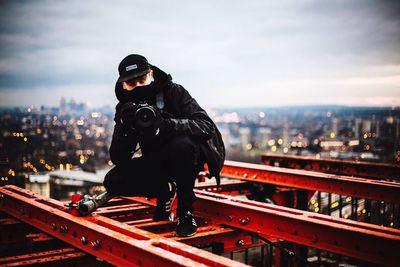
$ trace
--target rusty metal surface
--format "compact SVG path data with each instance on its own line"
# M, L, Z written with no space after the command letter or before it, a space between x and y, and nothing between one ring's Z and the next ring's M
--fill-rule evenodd
M126 224L101 215L95 214L85 217L78 217L71 215L61 202L45 198L14 186L0 187L0 209L16 218L68 243L81 250L118 266L247 266L240 263L208 252L152 233ZM122 215L113 213L112 217Z
M63 249L59 249L46 251L42 252L38 252L8 257L0 258L0 266L4 267L19 266L23 266L53 262L56 264L60 264L60 261L73 259L85 256L85 253L80 252L73 248L67 248Z
M210 179L208 180L204 179L204 181L200 182L196 182L195 187L196 189L203 190L210 192L218 193L222 194L235 196L240 195L247 195L251 193L249 189L249 183L245 181L226 179L222 178L219 186L216 185L214 179Z
M277 242L284 240L387 266L396 266L400 259L396 252L396 248L400 247L400 231L395 229L346 220L298 210L235 198L229 195L248 194L248 184L252 182L273 184L284 188L290 187L329 192L396 203L400 202L400 186L396 183L298 170L293 170L261 165L226 161L221 175L239 180L234 181L227 179L219 188L209 183L198 183L195 191L198 199L195 203L195 214L199 227L198 234L189 238L179 238L174 236L175 222L156 222L151 219L156 201L138 197L119 197L113 199L90 216L84 217L72 216L62 202L46 198L14 186L0 187L0 209L19 220L4 218L0 220L0 225L9 226L18 226L20 220L33 226L50 235L55 239L64 241L76 248L118 266L244 266L243 264L221 257L198 248L210 249L218 253L260 246L263 238ZM43 242L52 238L42 234L34 234L29 237L32 242Z
M319 158L305 156L274 154L262 154L262 160L266 165L275 166L277 163L280 167L287 168L300 169L313 171L324 172L334 174L361 177L365 177L373 179L400 179L400 164L392 164L369 162L354 161L325 158Z
M227 225L237 228L257 233L263 236L265 235L333 252L338 254L345 255L387 266L397 266L400 261L398 250L400 246L400 230L358 222L338 218L334 218L324 215L247 200L241 200L233 197L196 190L198 199L195 203L195 214L202 217L217 220Z
M254 164L230 161L226 161L221 171L221 175L227 177L248 181L271 184L283 186L318 191L354 196L360 198L365 198L395 203L400 203L400 183L373 180L369 179L335 175L301 170L297 170Z

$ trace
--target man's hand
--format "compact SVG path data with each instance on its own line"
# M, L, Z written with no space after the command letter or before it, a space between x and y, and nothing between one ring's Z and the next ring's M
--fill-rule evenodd
M126 102L128 103L123 104L120 111L120 121L126 131L135 131L134 118L135 120L135 113L137 109L137 105L136 104L131 102Z

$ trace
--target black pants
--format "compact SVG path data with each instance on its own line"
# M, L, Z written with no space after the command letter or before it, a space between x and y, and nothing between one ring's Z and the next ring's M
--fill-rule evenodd
M164 198L168 191L168 181L174 181L177 185L178 211L178 215L187 211L192 211L192 205L196 198L193 192L195 179L200 168L200 151L198 143L190 137L186 136L176 136L158 150L145 154L140 158L132 159L129 165L125 166L116 166L107 173L105 177L104 184L105 188L111 195L120 196L142 196Z

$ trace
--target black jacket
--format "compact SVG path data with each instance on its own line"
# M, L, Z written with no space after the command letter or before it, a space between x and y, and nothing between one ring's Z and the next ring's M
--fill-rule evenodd
M225 156L225 149L221 135L215 124L208 115L182 86L172 82L172 77L155 66L151 66L154 74L155 81L149 86L139 87L132 91L127 91L123 89L120 83L116 83L115 90L116 95L119 102L116 107L115 124L110 151L110 156L112 161L115 165L128 164L138 141L140 137L134 134L127 134L120 121L120 113L122 105L127 102L139 103L140 102L145 102L150 105L156 105L156 95L162 90L164 105L163 111L172 114L172 118L168 118L168 131L167 135L171 136L180 134L184 135L188 135L199 141L203 159L207 163L211 176L216 177L218 186L220 182L219 173L223 165Z

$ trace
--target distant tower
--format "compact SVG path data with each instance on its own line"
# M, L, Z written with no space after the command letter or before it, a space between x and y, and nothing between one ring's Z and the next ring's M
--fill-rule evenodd
M225 145L226 146L228 147L232 145L231 144L230 132L228 128L221 128L223 127L219 128L219 129L221 133L222 138Z
M362 128L363 131L366 132L371 132L371 124L372 126L371 120L364 120L362 124L363 127Z
M258 129L258 133L257 138L258 136L258 142L259 142L261 147L264 148L266 147L271 131L270 129L265 127L262 127Z
M285 146L287 146L289 142L289 125L286 121L284 124L283 131L283 141L282 145Z
M62 113L66 112L67 105L65 97L61 97L60 102L60 110Z
M247 144L251 143L250 142L250 129L246 127L247 128L241 128L239 129L241 145L243 149L246 149Z
M361 132L360 125L362 121L361 118L356 118L355 121L354 130L354 134L356 139L359 139L361 135Z
M332 118L332 131L335 135L336 137L338 134L338 122L339 122L338 118Z
M376 122L376 130L375 128L376 137L379 137L380 135L380 122L378 119Z

